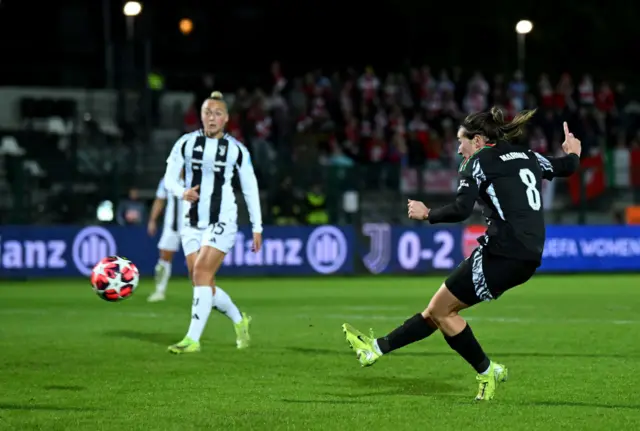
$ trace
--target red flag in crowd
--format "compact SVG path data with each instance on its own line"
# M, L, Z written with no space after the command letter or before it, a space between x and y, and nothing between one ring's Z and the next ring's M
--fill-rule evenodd
M603 156L599 154L595 156L587 157L581 159L580 168L584 179L585 195L586 199L592 199L602 194L605 189L605 173ZM580 191L581 183L580 174L579 172L569 178L569 189L573 203L576 204L580 202Z

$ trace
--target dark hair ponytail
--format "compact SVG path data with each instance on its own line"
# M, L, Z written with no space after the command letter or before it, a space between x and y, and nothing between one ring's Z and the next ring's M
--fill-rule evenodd
M464 130L464 135L470 139L477 135L483 136L490 142L495 142L499 140L510 140L524 133L526 126L537 110L526 110L519 112L511 122L505 122L504 113L500 108L494 106L488 111L472 114L466 117L461 126Z

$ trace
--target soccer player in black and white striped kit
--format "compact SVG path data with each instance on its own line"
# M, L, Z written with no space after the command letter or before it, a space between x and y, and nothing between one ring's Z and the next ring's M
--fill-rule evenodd
M165 186L163 177L159 183L148 224L148 235L155 236L157 232L157 221L165 207L166 207L162 232L158 243L159 255L159 259L155 269L156 290L148 297L148 302L156 302L165 300L166 288L172 272L172 264L173 256L180 246L180 228L182 217L182 197L174 196ZM181 180L179 182L181 186L185 183Z
M167 167L164 179L166 187L175 195L180 196L185 200L181 238L194 288L191 321L188 331L183 340L169 347L170 353L188 353L200 351L200 339L212 308L216 308L232 319L235 325L238 348L248 348L250 340L249 331L250 317L240 312L227 293L215 285L215 276L225 256L235 244L237 229L237 206L231 178L238 176L249 212L253 235L253 251L258 253L262 244L262 221L258 185L247 147L223 131L228 119L228 109L221 92L213 92L201 107L202 130L186 134L176 142L167 161ZM180 173L184 168L185 186L179 184Z

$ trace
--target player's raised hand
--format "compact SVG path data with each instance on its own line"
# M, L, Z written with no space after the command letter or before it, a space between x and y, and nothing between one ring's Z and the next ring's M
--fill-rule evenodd
M254 231L253 236L252 252L256 253L261 249L262 243L262 234L260 233L255 233Z
M198 201L199 197L199 195L198 191L200 186L196 185L195 187L185 190L184 194L183 195L183 200L190 202L194 202Z
M562 145L563 150L567 154L575 154L580 157L581 153L581 141L574 137L574 136L569 130L567 122L564 122L563 125L564 131L564 135L565 139Z
M409 200L408 201L408 218L416 220L427 220L430 209L423 203L419 201Z

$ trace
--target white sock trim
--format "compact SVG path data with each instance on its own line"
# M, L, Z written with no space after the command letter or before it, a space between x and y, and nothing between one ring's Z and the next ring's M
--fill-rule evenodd
M212 291L210 286L195 286L194 290L190 325L187 334L188 337L195 341L199 342L201 336L206 326L213 304L213 298Z
M218 286L215 286L216 292L213 298L212 306L232 320L234 324L240 323L242 320L242 316L238 308L233 301L229 295L222 289Z
M383 355L376 339L373 343L374 350L377 354L382 355Z
M489 373L490 368L491 370L491 362L487 369L483 372L479 373L483 375L488 375Z

